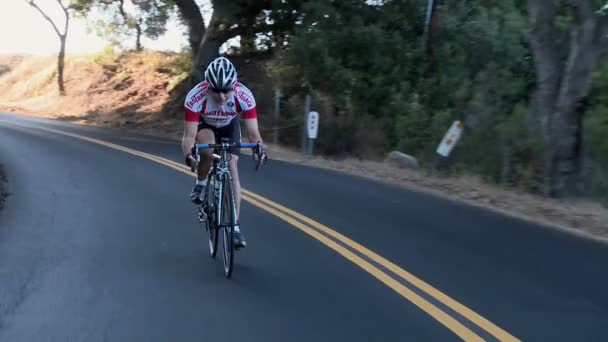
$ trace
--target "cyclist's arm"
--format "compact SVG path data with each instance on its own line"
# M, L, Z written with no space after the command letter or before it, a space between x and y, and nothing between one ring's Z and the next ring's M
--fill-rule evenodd
M190 153L196 139L196 135L198 131L198 124L200 119L200 115L205 99L202 95L203 88L203 84L200 83L189 91L185 99L184 106L184 128L182 140L182 150L184 157L187 157Z
M244 118L243 121L245 127L249 141L254 143L258 142L263 143L262 137L261 136L259 132L258 122L257 118Z
M198 125L198 122L184 121L184 131L182 139L182 149L184 157L188 155L191 151L191 149L194 145L196 137Z

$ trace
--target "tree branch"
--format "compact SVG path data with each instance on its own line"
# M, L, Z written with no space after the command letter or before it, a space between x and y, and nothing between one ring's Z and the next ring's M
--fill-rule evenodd
M580 0L578 1L570 1L570 6L574 7L574 15L578 23L582 24L583 23L588 20L593 20L597 11L596 6L593 0Z
M535 59L539 78L541 82L552 78L553 75L559 74L560 64L559 50L556 42L558 42L558 33L554 27L554 22L557 12L557 7L554 1L550 0L528 0L528 8L530 28L529 36L533 54Z
M30 5L39 11L42 16L50 23L59 37L63 36L62 35L55 24L50 17L48 17L40 7L32 0L26 1L28 0L23 0L25 1Z
M578 1L574 9L574 13L576 20L575 26L571 29L571 35L569 53L566 63L559 96L558 99L558 108L561 112L570 113L574 107L583 97L587 95L591 82L591 76L598 62L601 53L597 41L598 27L600 18L597 13L597 3L593 0Z
M196 56L203 37L206 31L203 17L199 7L194 0L174 0L183 19L187 24L189 31L189 42L193 52L193 56Z
M67 14L67 10L69 9L70 5L69 3L67 6L64 6L63 2L60 0L56 0L65 13Z
M594 43L598 50L599 59L605 58L608 54L608 13L606 12L608 9L608 4L605 4L600 10L595 13L597 22L596 27L594 38Z
M129 27L129 21L126 13L124 10L124 0L120 0L118 1L119 7L118 5L119 10L124 22L123 24Z
M221 39L225 40L225 41L233 37L243 34L245 30L244 29L241 25L237 25L239 26L229 28L229 29L218 32L218 34L220 34L222 38Z
M66 7L65 7L61 1L62 0L57 0L63 10L65 17L65 21L64 32L62 36L67 36L69 21L69 13L68 11L71 5L71 0Z

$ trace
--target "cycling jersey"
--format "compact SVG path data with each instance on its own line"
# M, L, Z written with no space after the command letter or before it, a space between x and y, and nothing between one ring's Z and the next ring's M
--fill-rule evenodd
M187 95L185 101L185 121L192 122L204 122L207 124L218 128L226 126L240 113L244 119L257 118L256 104L255 99L251 91L245 86L237 81L231 96L225 104L221 105L216 103L211 96L208 96L209 86L207 82L203 81L195 86Z

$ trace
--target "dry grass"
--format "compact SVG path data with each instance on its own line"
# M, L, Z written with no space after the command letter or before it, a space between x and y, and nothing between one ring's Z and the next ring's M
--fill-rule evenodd
M90 119L91 113L101 113L105 120L117 126L123 125L128 121L136 124L141 119L145 122L147 115L132 115L140 113L159 113L168 98L168 86L172 76L163 73L160 66L171 61L172 56L167 54L140 53L119 57L111 63L101 65L96 63L88 56L70 56L66 57L64 78L67 96L60 96L57 89L56 78L56 57L52 56L41 57L33 56L27 57L13 69L0 77L0 102L4 108L27 109L28 113L55 118L68 117L80 117L85 121L98 121Z
M182 131L181 111L178 107L166 113L161 112L169 99L169 92L175 84L175 75L166 67L175 61L175 54L144 51L123 56L105 55L100 58L88 56L68 56L66 60L66 82L67 96L59 96L55 79L56 56L0 56L0 109L61 119L83 124L137 129L138 133L146 133L178 140ZM441 178L430 176L418 171L401 169L386 163L352 159L335 160L318 157L305 159L297 150L269 145L270 158L288 161L298 164L340 171L419 191L430 192L441 196L494 210L517 217L599 237L608 237L608 210L596 203L580 201L570 202L551 200L528 194L512 189L505 189L488 184L475 177Z

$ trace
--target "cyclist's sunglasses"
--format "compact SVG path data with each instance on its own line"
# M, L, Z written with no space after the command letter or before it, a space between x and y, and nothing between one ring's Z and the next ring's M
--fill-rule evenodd
M221 89L214 88L210 88L211 91L215 93L220 93L227 94L233 91L235 89L231 88Z

